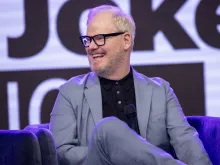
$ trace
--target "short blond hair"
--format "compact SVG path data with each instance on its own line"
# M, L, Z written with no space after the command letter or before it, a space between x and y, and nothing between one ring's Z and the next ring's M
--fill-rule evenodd
M118 7L113 6L109 5L102 5L91 9L90 10L88 15L87 24L88 25L94 16L99 13L104 11L108 11L112 13L113 14L113 18L115 22L116 29L120 32L129 32L132 38L132 49L134 44L135 34L136 28L135 23L131 15L127 14L122 10Z

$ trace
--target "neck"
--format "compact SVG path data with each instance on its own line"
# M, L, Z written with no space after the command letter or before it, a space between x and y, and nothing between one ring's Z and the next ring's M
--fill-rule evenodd
M100 75L101 77L111 80L119 80L123 79L127 74L128 76L128 74L130 71L130 65L126 66L128 67L118 68L117 68L115 72L111 74L107 75L109 74L104 75Z

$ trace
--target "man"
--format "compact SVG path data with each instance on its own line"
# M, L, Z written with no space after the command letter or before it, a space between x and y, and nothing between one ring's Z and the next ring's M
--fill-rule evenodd
M169 86L169 83L160 78L149 78L135 71L130 65L130 56L133 48L135 35L135 24L132 18L117 7L103 5L90 10L87 23L87 35L79 37L86 50L92 72L87 74L74 77L60 87L58 96L51 115L50 128L54 137L60 164L79 165L83 164L90 165L173 165L179 164L200 165L209 165L211 163L195 129L188 124L180 105L173 91Z

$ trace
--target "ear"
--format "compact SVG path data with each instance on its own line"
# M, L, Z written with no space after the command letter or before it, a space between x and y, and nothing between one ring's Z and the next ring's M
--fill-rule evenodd
M131 35L127 32L124 34L124 50L128 50L131 46L132 44L132 39Z

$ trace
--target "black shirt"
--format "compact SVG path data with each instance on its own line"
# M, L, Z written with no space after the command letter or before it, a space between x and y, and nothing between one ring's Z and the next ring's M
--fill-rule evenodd
M124 107L131 104L134 105L136 112L136 104L135 95L134 84L132 70L131 68L129 74L122 79L117 81L115 80L110 80L100 77L99 76L101 87L102 99L103 113L103 117L115 116L123 121L127 122L125 113L124 112ZM139 129L136 130L136 132L139 133Z

